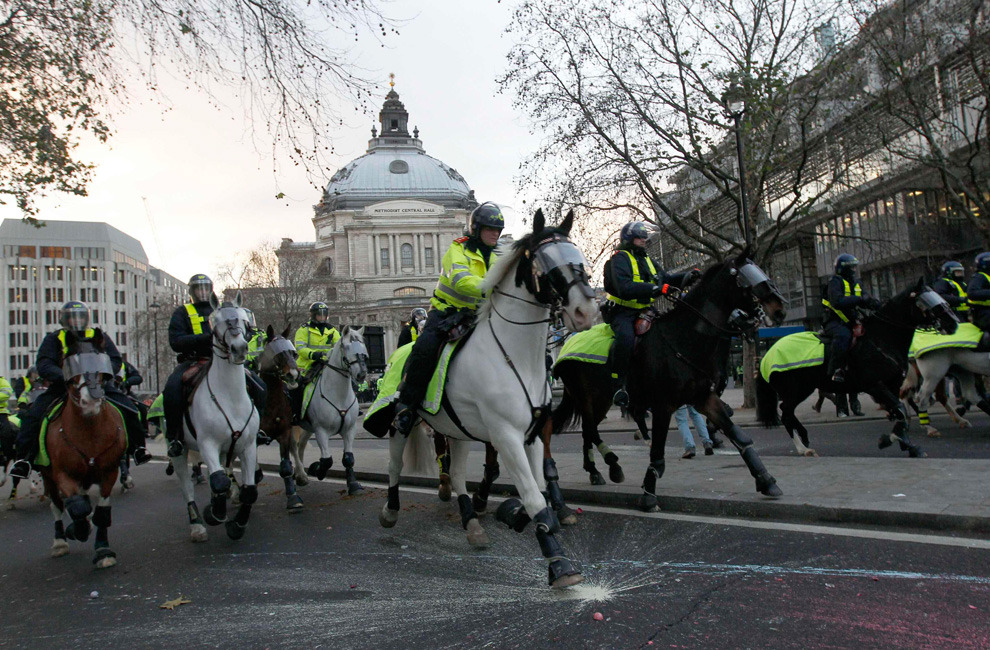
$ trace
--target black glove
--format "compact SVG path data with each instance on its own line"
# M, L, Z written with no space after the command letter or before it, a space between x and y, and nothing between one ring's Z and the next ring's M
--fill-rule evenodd
M311 358L314 361L324 361L326 358L326 353L322 351L317 351L312 353Z
M702 277L702 273L698 268L694 268L686 273L683 283L685 286L690 284L698 279Z
M869 297L864 300L864 307L869 310L874 311L878 310L881 306L881 301L873 297Z

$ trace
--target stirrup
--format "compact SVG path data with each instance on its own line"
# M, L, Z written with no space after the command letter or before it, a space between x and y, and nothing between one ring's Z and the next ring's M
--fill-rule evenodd
M402 435L408 437L415 423L417 415L416 408L399 404L396 415L393 421L393 427Z
M18 459L12 466L9 472L9 477L25 480L29 477L31 470L31 464L25 459Z
M167 457L173 458L181 456L185 451L185 446L183 442L179 440L173 440L169 442L167 450Z
M616 406L618 406L621 408L627 408L629 405L629 396L625 388L620 387L615 393L612 399L612 403Z
M146 463L152 460L152 456L143 445L137 448L133 451L132 455L134 459L135 465L141 465Z
M845 374L844 370L840 368L833 373L831 380L835 383L845 383Z

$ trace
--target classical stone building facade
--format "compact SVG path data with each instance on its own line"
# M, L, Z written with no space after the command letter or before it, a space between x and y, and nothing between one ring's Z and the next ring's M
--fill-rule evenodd
M374 127L366 154L348 163L333 175L314 211L315 242L296 242L284 238L278 251L283 268L301 255L311 260L315 273L312 296L330 304L332 323L367 325L366 337L373 366L381 366L394 347L402 325L414 307L427 307L439 273L441 258L453 239L463 235L469 214L478 203L464 178L453 168L426 154L418 130L408 131L408 113L394 89L389 92L380 113L380 132Z

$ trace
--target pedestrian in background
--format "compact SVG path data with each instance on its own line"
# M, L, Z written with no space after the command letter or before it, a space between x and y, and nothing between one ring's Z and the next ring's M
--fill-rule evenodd
M705 455L714 455L713 444L703 417L699 414L695 408L689 405L684 405L675 411L674 415L677 425L684 440L685 452L682 458L689 459L696 457L696 447L689 424L689 416L703 443Z

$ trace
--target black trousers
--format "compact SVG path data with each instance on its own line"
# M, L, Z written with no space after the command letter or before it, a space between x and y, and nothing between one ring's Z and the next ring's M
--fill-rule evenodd
M178 364L169 377L163 390L163 407L165 418L165 435L168 440L179 439L182 428L182 421L185 409L182 387L182 375L195 361L187 360ZM260 415L264 413L267 391L267 387L257 374L245 368L247 391Z
M824 329L825 333L831 337L831 346L828 372L830 376L837 370L841 368L845 368L847 364L849 351L852 341L852 332L850 326L838 320L832 320L825 324Z
M444 319L449 315L436 309L430 309L425 324L415 342L407 360L404 384L400 392L399 402L403 405L414 408L419 406L424 396L433 372L439 352L448 339L449 333L443 326Z
M50 388L39 395L27 410L20 417L21 425L16 444L18 458L25 458L31 461L38 451L41 424L45 414L53 403L65 397L67 393L64 388Z
M613 306L610 310L606 321L611 327L615 335L615 339L611 352L611 371L613 380L619 383L624 382L628 371L635 343L635 322L641 310L636 308Z
M105 397L118 408L123 417L128 439L128 452L132 453L135 449L145 446L147 431L139 410L132 399L116 387L105 388Z
M990 309L973 309L971 318L973 323L981 330L984 332L990 332Z

